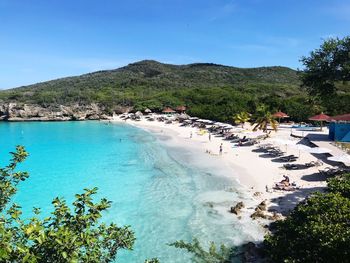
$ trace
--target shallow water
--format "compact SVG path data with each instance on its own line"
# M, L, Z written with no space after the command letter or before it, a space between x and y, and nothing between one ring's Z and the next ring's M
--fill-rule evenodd
M189 255L166 244L180 239L189 240L196 236L203 241L212 241L234 245L238 245L247 240L254 240L261 234L258 226L251 222L238 219L225 211L235 200L247 198L236 183L224 176L217 170L193 158L193 152L177 147L171 147L166 144L166 137L160 139L145 131L128 125L108 125L98 122L68 122L58 123L36 122L34 123L0 123L0 163L4 165L9 158L8 152L14 150L15 145L24 145L30 154L30 158L19 168L30 172L30 178L22 183L14 201L22 206L25 216L30 216L32 207L41 207L44 214L52 210L51 200L57 196L66 198L69 204L73 201L75 193L81 193L83 188L97 186L99 190L98 197L105 197L113 202L112 206L104 215L104 221L131 225L136 235L137 240L133 251L123 251L118 254L118 262L142 262L147 258L157 257L163 262L190 262Z

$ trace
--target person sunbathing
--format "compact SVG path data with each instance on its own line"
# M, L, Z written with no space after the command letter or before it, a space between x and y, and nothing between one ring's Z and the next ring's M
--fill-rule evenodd
M284 179L282 180L278 183L276 183L276 186L282 186L286 187L290 186L290 181L288 176L283 175Z

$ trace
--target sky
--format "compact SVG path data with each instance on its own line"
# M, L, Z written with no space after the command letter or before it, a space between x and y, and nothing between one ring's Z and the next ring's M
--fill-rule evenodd
M329 37L343 37L350 34L350 0L199 0L29 0L0 0L0 89L11 88L67 76L78 75L94 71L117 68L144 59L151 59L166 63L181 64L207 62L240 67L285 66L296 69L301 67L300 58L307 55Z

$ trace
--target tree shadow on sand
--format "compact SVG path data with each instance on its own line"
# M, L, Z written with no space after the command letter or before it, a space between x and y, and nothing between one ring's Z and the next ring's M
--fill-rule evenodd
M273 198L271 201L271 205L268 210L271 212L275 211L285 216L289 214L292 209L300 202L304 200L306 197L315 192L324 192L326 188L327 187L312 187L310 188L306 188L298 189L292 192L287 193L287 194L282 197Z

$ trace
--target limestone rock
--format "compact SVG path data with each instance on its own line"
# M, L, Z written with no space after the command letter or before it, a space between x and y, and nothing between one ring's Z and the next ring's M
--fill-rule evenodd
M242 202L238 202L236 205L230 208L230 212L235 214L238 215L240 213L241 209L245 207L244 203Z
M93 103L85 105L76 104L68 105L51 105L47 106L27 104L15 103L0 103L0 120L15 121L57 121L80 120L92 120L107 119L111 118L103 107L97 104Z

